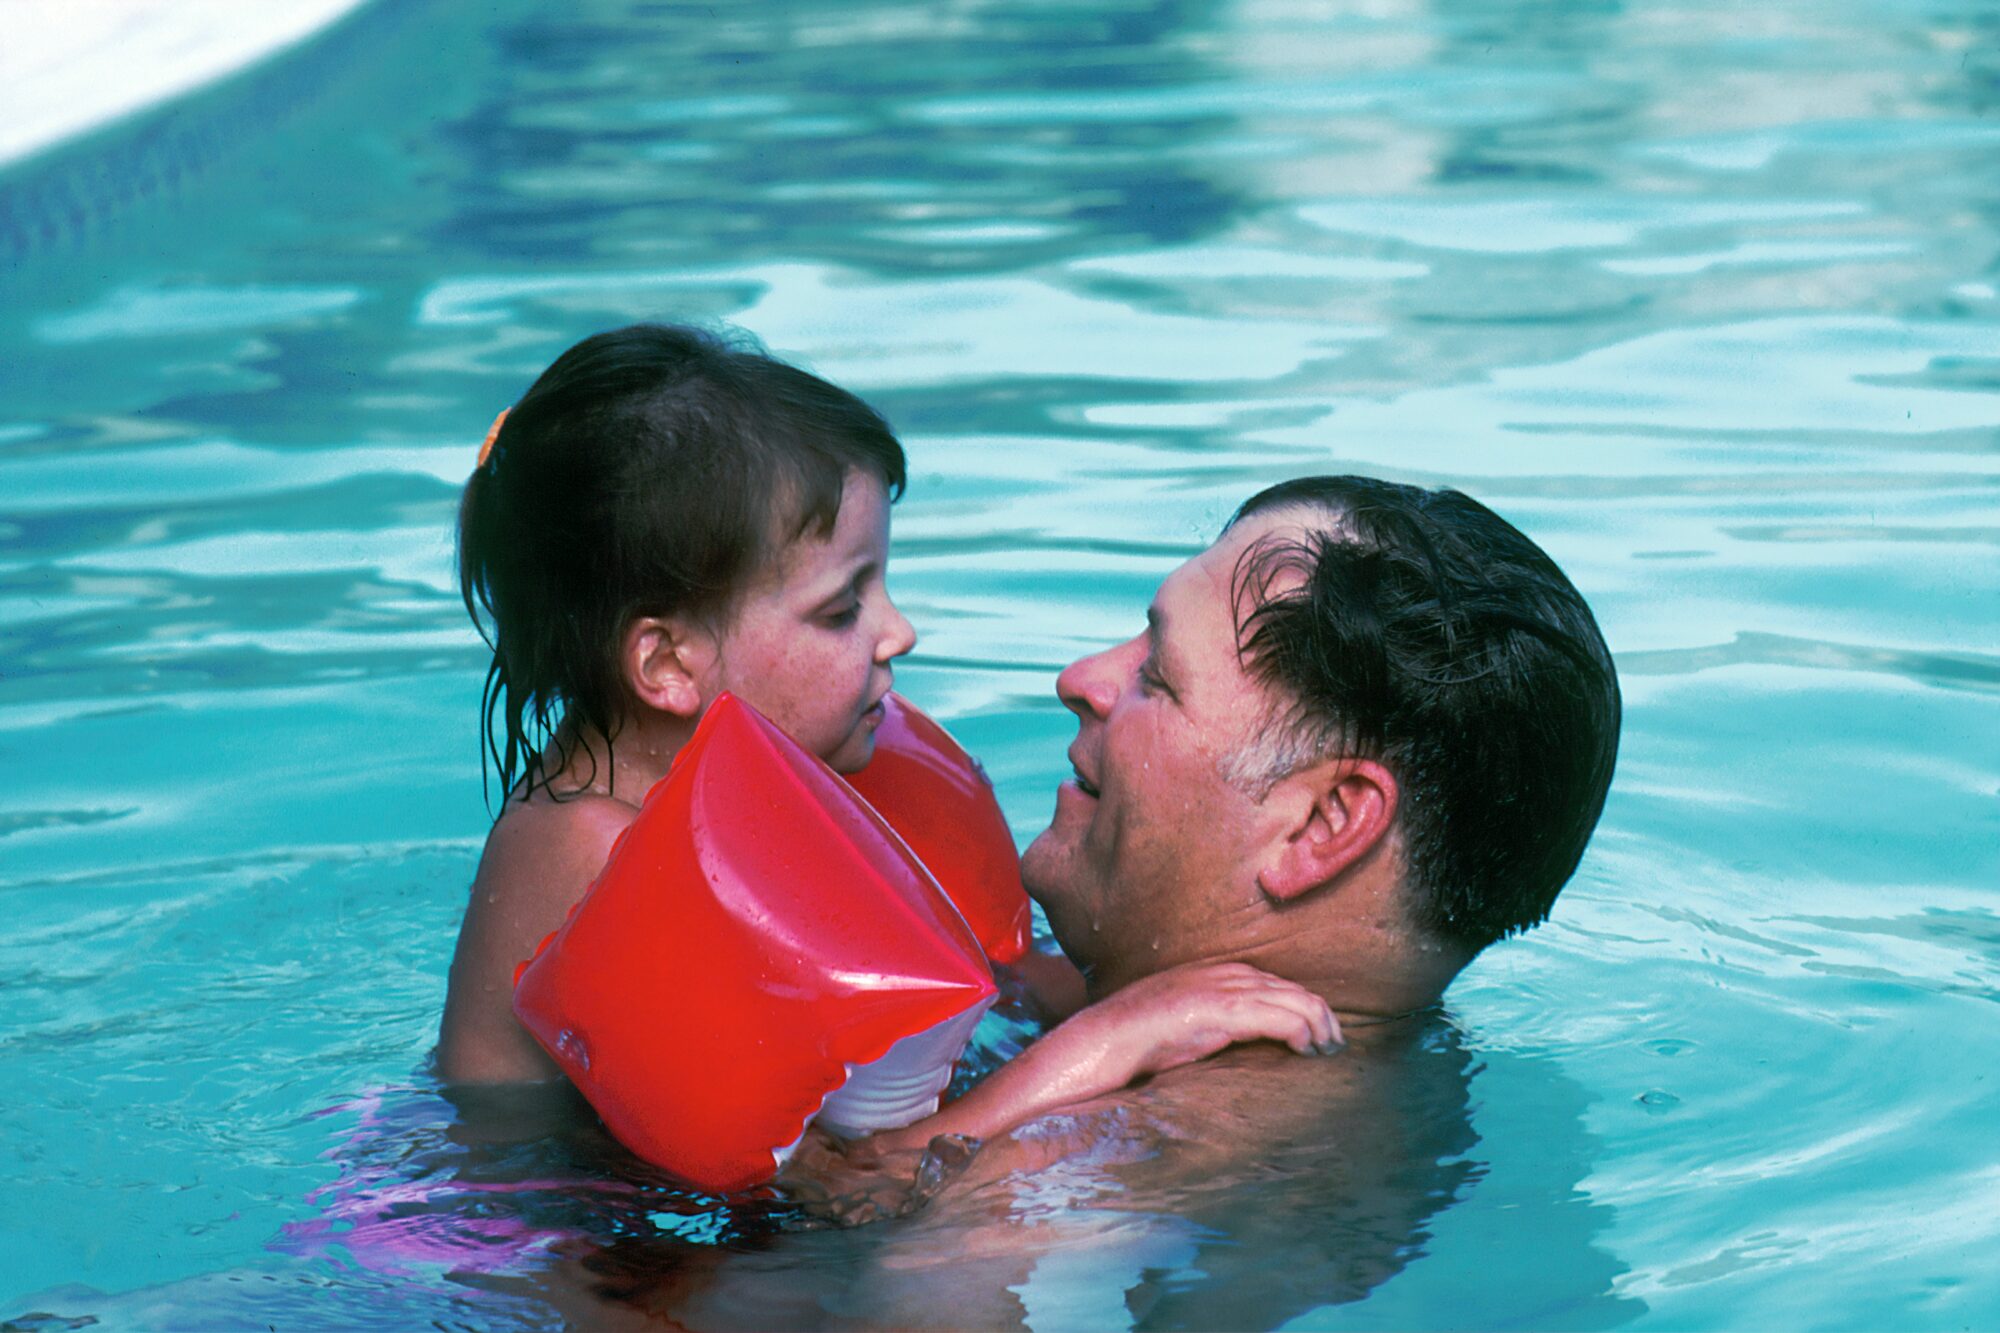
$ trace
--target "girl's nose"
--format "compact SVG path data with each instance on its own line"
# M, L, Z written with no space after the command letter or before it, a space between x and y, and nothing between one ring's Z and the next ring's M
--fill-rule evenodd
M911 623L890 600L887 604L889 615L888 620L878 641L877 660L885 663L910 652L917 641L917 635Z

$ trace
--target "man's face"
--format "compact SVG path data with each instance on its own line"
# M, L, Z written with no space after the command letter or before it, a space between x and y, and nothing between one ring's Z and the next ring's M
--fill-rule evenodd
M1114 986L1226 944L1259 899L1255 855L1272 833L1260 805L1227 778L1228 761L1258 732L1268 713L1270 696L1239 661L1231 582L1239 556L1262 536L1303 533L1301 514L1294 510L1252 515L1164 581L1153 601L1144 634L1070 665L1058 678L1057 693L1080 720L1069 754L1076 776L1061 785L1051 826L1026 850L1022 874L1067 955Z

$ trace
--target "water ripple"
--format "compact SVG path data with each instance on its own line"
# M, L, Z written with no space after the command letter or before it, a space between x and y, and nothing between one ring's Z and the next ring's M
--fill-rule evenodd
M1806 640L1759 632L1744 632L1728 643L1695 648L1647 650L1620 655L1620 672L1636 675L1677 675L1750 664L1790 666L1835 671L1888 674L1943 688L1988 692L2000 690L2000 656L1917 651Z
M896 515L890 584L923 637L897 683L948 720L988 766L1018 836L1040 831L1076 724L1051 690L1059 666L1138 630L1153 588L1257 487L1310 471L1360 471L1468 489L1543 542L1593 600L1625 675L1627 732L1603 828L1547 928L1483 954L1451 992L1464 1066L1453 1103L1368 1116L1357 1133L1447 1131L1356 1220L1353 1174L1408 1145L1308 1145L1253 1178L1268 1219L1227 1217L1197 1263L1120 1288L1079 1249L1090 1307L1164 1326L1490 1323L1955 1327L1994 1323L1990 1140L2000 733L2000 529L2000 202L1990 182L2000 24L1964 4L1370 6L677 4L412 1L373 7L294 61L0 179L0 770L7 1098L0 1141L34 1217L0 1221L0 1319L51 1272L93 1287L50 1306L135 1325L546 1325L469 1287L265 1248L341 1224L335 1172L456 1258L481 1217L538 1225L563 1191L412 1193L474 1161L485 1183L541 1178L555 1141L484 1148L421 1082L456 919L486 823L473 725L483 654L455 599L451 511L488 421L577 336L632 319L731 320L877 403L910 446L911 486ZM658 1210L700 1237L720 1263L761 1244L684 1197ZM1387 1257L1361 1282L1308 1238ZM1205 1209L1245 1185L1231 1176L1173 1200ZM1421 1231L1392 1223L1420 1195Z

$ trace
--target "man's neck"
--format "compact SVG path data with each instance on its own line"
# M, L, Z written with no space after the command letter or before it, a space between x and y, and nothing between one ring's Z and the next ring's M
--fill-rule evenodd
M1342 936L1337 947L1314 947L1312 939L1287 939L1245 955L1242 960L1295 981L1324 998L1346 1031L1373 1027L1432 1010L1468 958L1456 950L1427 946L1399 933L1375 934L1356 928Z
M1415 940L1405 932L1350 922L1280 934L1277 938L1208 949L1184 957L1162 954L1132 960L1114 959L1085 970L1089 997L1094 1003L1139 979L1180 964L1244 962L1303 986L1326 1001L1344 1031L1364 1032L1434 1010L1450 982L1471 957L1462 951Z

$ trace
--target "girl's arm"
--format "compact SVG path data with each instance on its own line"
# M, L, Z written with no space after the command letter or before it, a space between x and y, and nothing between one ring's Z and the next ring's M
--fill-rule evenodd
M1188 964L1145 978L1076 1013L956 1102L905 1128L870 1136L869 1145L884 1152L922 1148L939 1134L991 1138L1039 1115L1121 1089L1137 1078L1198 1060L1239 1042L1263 1039L1282 1042L1301 1054L1332 1053L1343 1043L1338 1025L1325 1001L1303 987L1244 963Z
M1046 1022L1055 1023L1069 1018L1079 1012L1088 1002L1085 980L1081 972L1061 954L1045 954L1031 949L1012 964L996 965L996 972L1011 984L1008 988L1011 995L1024 996Z

